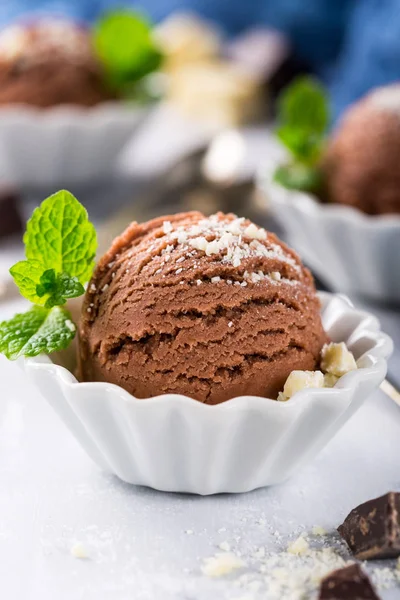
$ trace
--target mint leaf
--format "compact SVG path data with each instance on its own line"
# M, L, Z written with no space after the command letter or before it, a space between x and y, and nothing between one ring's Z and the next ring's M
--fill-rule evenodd
M278 118L279 122L287 126L320 135L324 133L329 123L329 105L327 93L321 84L314 79L309 77L299 77L289 86L284 90L280 97L278 105Z
M116 88L128 88L130 84L134 83L150 73L158 69L162 61L162 56L153 39L151 23L140 13L125 9L106 13L95 25L93 32L93 40L95 49L104 67L111 85Z
M70 277L67 273L56 274L54 269L43 270L44 268L42 262L30 260L28 261L20 261L9 270L14 279L18 287L21 294L32 303L50 308L57 305L63 305L70 298L78 297L84 293L84 286L78 281L77 277Z
M312 132L307 132L287 126L279 127L276 133L281 142L286 146L294 157L298 160L306 164L314 164L320 158L323 147L323 139L318 135Z
M54 269L48 269L40 276L40 281L35 290L40 299L46 296L46 300L44 304L45 308L50 308L54 306L66 304L65 303L67 299L77 297L84 293L84 288L76 277L71 277L65 273L57 274L55 273Z
M36 305L28 311L0 324L0 352L13 360L21 356L35 356L41 353L49 353L66 348L75 335L76 327L72 321L69 312L61 307L70 298L77 297L84 293L83 284L89 280L93 269L97 242L95 229L89 221L86 210L70 192L63 190L46 199L34 212L27 224L27 230L24 237L26 260L19 262L12 267L10 271L22 295Z
M284 90L278 101L278 123L277 134L279 138L296 159L306 164L315 164L321 156L326 131L329 124L330 114L328 96L322 85L312 78L308 77L300 77Z
M65 273L72 277L76 277L81 284L86 283L90 278L94 265L94 259L97 245L95 229L88 219L87 211L69 191L62 190L43 201L40 206L36 208L27 224L27 228L24 238L27 262L38 261L43 265L42 273L49 269L54 269L56 273Z
M56 285L56 279L57 277L54 269L49 269L45 271L41 274L40 281L36 287L36 291L37 295L41 298L46 295L51 293L55 289Z
M40 261L34 260L26 260L16 263L10 270L10 272L22 296L23 296L28 300L35 304L44 305L47 299L40 297L37 293L37 287L40 282L40 279L43 273L43 265Z
M66 348L75 336L76 328L71 319L70 312L58 306L51 309L35 306L25 313L15 315L11 320L0 323L0 352L4 353L11 361L23 356L33 357L43 353L48 354Z
M309 166L298 163L293 163L295 164L283 165L277 168L274 175L274 181L289 189L300 190L313 193L317 193L321 190L323 181L320 170L316 167Z

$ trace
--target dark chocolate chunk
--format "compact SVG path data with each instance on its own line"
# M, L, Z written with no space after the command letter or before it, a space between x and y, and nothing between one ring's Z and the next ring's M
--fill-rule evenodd
M368 577L358 564L354 564L334 571L326 576L321 583L319 596L319 600L380 600L371 583Z
M400 556L400 493L391 492L362 504L351 511L343 523L337 530L347 543L355 557L361 560L392 558Z
M22 219L19 211L18 204L19 199L16 193L15 193L10 189L0 184L0 238L9 236L18 233L22 233L23 229Z

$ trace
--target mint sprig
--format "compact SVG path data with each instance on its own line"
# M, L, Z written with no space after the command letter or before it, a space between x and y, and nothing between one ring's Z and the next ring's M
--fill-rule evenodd
M77 277L72 277L66 273L59 273L58 275L54 269L48 269L41 275L40 282L37 286L36 291L37 294L40 298L47 297L44 306L48 308L59 305L63 305L68 299L78 297L84 293L84 286L78 281Z
M291 189L298 189L306 191L318 191L323 183L319 169L319 163L324 148L326 134L330 119L330 112L328 96L322 85L314 79L309 77L300 77L284 90L278 101L278 124L276 135L288 150L292 157L289 163L278 168L275 174L275 180L282 185Z
M135 94L136 84L145 77L159 68L163 60L163 56L154 39L152 26L148 19L141 13L127 9L114 10L104 14L95 24L93 30L93 42L95 50L104 68L109 85L127 97Z
M22 356L33 357L42 353L47 354L66 348L75 336L76 326L72 321L70 313L62 307L56 306L50 309L38 306L34 306L27 312L15 315L11 320L0 323L0 352L5 354L8 359L14 360Z
M58 273L64 272L72 277L76 277L82 284L86 283L90 277L94 266L94 261L97 245L95 228L88 218L87 211L69 191L62 190L43 201L33 213L27 224L26 232L23 239L25 246L26 259L40 261L46 269L54 269Z
M94 260L97 244L95 228L89 221L87 211L70 192L62 190L48 198L35 210L27 224L27 228L24 238L26 259L15 264L10 271L22 295L35 305L25 313L16 315L12 320L0 323L0 351L12 360L22 356L35 356L41 353L48 353L65 348L75 336L76 328L68 311L62 307L68 299L82 295L94 268Z

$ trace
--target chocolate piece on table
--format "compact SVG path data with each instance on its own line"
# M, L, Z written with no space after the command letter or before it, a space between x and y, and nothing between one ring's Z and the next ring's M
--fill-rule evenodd
M362 504L351 511L343 523L337 530L347 543L355 557L361 560L392 558L400 556L400 493L390 492L385 495Z
M0 186L0 238L23 232L23 226L21 216L18 207L18 196L11 188Z
M326 576L321 583L319 596L319 600L380 600L371 583L368 577L358 564L351 565L334 571Z

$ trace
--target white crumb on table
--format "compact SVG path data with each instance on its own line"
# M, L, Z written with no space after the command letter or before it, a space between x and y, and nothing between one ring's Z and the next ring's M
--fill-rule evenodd
M328 533L327 532L323 527L317 525L312 528L312 534L316 536L324 536Z
M299 536L295 541L291 542L288 546L287 551L292 554L298 555L305 554L309 549L309 545L304 536Z
M219 553L211 557L205 559L202 569L203 574L210 578L222 577L246 566L245 562L239 557L232 553Z
M88 559L89 557L87 550L84 545L80 542L75 542L71 548L71 554L74 558L81 559Z
M219 549L220 549L225 552L230 552L231 548L230 544L227 541L223 541L218 545Z

